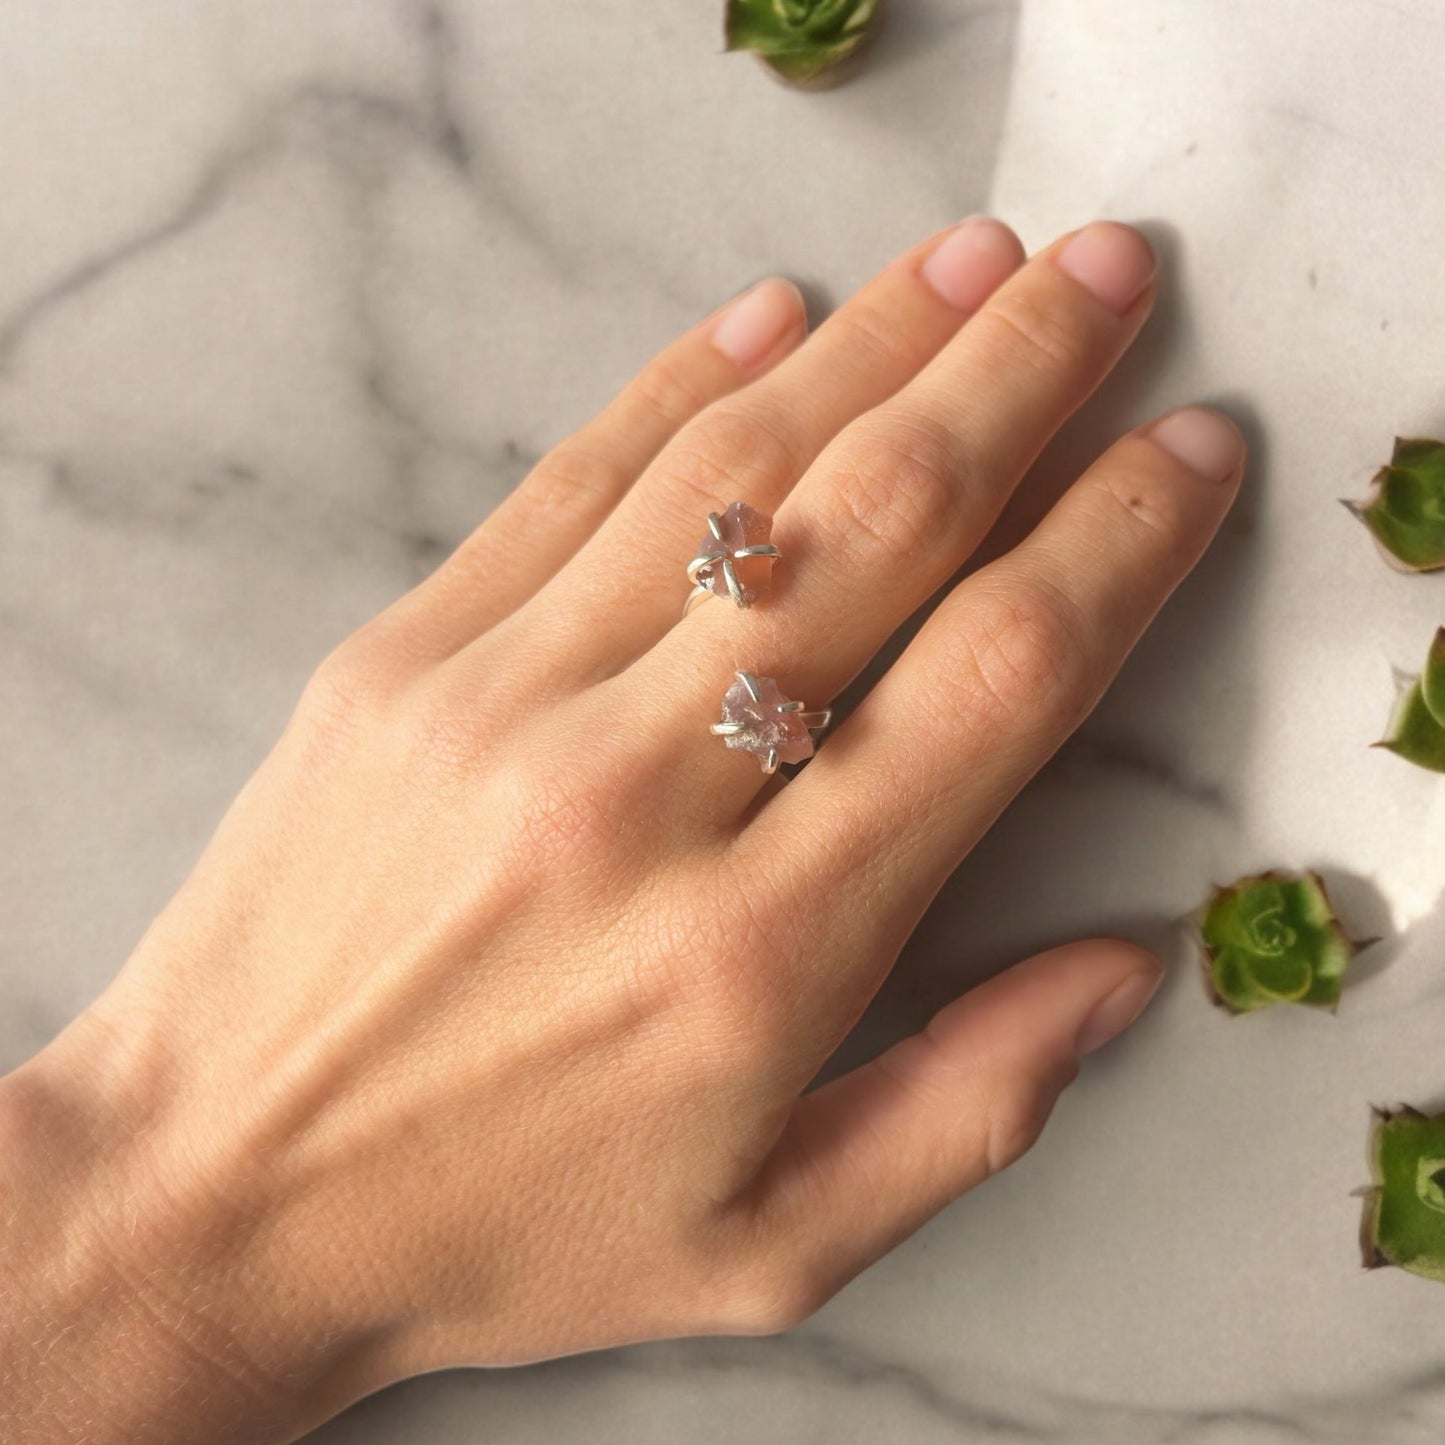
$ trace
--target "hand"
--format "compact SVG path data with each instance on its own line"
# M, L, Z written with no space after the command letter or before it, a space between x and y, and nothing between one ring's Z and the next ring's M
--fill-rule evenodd
M1137 232L1105 223L1064 238L1028 262L1007 228L980 220L929 240L890 266L808 338L798 293L776 279L761 284L667 348L601 415L557 448L435 575L341 645L314 676L284 737L225 818L201 862L107 993L0 1091L8 1227L0 1283L23 1305L0 1321L1 1416L93 1441L290 1439L359 1395L404 1375L460 1363L505 1364L667 1335L779 1331L813 1311L856 1272L1030 1145L1080 1059L1130 1023L1160 979L1156 960L1122 941L1072 944L1019 964L946 1008L925 1031L821 1089L803 1091L870 1000L934 893L1011 798L1087 713L1147 623L1206 546L1236 491L1244 448L1229 422L1194 408L1126 436L1096 462L1025 541L957 586L817 758L785 785L708 734L736 667L777 678L790 696L825 705L975 548L1041 447L1114 365L1151 310L1154 258ZM708 513L739 498L773 513L782 562L771 599L745 613L714 599L680 621L684 573Z

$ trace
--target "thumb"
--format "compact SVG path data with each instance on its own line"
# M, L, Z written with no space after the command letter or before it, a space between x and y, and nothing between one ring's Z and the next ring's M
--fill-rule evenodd
M759 1185L758 1203L768 1218L763 1233L794 1269L800 1269L819 1302L937 1213L946 1203L1019 1158L1037 1139L1061 1091L1076 1077L1079 1059L1121 1033L1141 1013L1163 978L1163 968L1153 954L1120 940L1091 940L1058 947L1019 963L940 1010L923 1031L800 1100Z

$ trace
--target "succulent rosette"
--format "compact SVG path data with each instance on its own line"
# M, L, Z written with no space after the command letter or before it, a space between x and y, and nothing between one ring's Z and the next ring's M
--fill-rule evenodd
M1394 1266L1437 1281L1445 1281L1445 1115L1429 1116L1407 1105L1393 1111L1377 1110L1370 1142L1371 1187L1364 1192L1365 1204L1361 1230L1361 1245L1366 1267Z
M1347 965L1358 947L1345 934L1319 876L1311 872L1296 874L1271 871L1216 889L1197 914L1208 987L1214 1000L1234 1014L1254 1011L1284 1002L1332 1009L1338 1004Z
M1445 443L1428 439L1396 438L1391 462L1379 470L1372 482L1370 494L1364 503L1346 503L1367 526L1389 562L1401 570L1416 572L1445 568Z
M802 85L819 85L837 78L843 62L853 58L878 25L882 0L728 0L725 22L726 49L751 51L783 80Z
M1445 626L1436 631L1422 674L1417 678L1408 678L1403 681L1385 736L1377 745L1420 767L1437 772L1445 772Z

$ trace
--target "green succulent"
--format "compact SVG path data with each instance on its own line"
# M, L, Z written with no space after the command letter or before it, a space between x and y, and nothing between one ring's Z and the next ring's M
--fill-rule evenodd
M726 46L729 51L744 50L753 52L781 78L797 84L817 84L824 75L854 55L875 28L881 11L881 0L728 0L725 23Z
M1431 1279L1445 1281L1445 1115L1428 1116L1413 1108L1406 1105L1395 1111L1376 1110L1369 1151L1373 1184L1366 1192L1361 1231L1361 1245L1366 1268L1392 1265Z
M1345 969L1356 950L1337 919L1321 878L1313 872L1294 874L1272 871L1216 889L1196 915L1203 944L1206 980L1213 999L1232 1013L1245 1013L1285 1002L1333 1009L1339 1001Z
M1415 765L1436 772L1445 772L1445 626L1437 630L1420 677L1405 680L1398 697L1384 738L1376 745L1393 752Z
M1370 496L1361 504L1346 503L1367 526L1391 563L1405 571L1416 572L1445 568L1445 443L1428 439L1396 438L1391 462L1380 469L1372 481Z

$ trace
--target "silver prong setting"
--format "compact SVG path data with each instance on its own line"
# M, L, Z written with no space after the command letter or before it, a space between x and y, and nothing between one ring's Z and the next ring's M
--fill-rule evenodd
M802 763L816 751L812 734L825 728L831 719L831 709L807 709L803 702L785 698L776 681L739 668L722 701L722 719L710 725L711 734L722 737L730 750L744 751L757 758L764 774L776 774L783 762Z
M781 559L781 552L772 542L760 542L734 547L729 543L742 541L753 524L739 520L732 531L734 511L757 517L744 503L737 502L725 513L707 512L707 536L686 569L689 584L702 593L695 599L691 594L684 605L684 616L688 615L703 595L722 595L724 590L738 609L747 610L756 598L768 591L767 571L757 565L761 562L774 563ZM746 566L740 576L739 563L751 564L751 571Z
M733 559L729 557L722 561L722 570L729 594L736 605L740 608L745 609L750 605L739 581Z
M714 564L727 556L726 549L707 549L702 552L688 564L687 571L688 581L695 585L699 584L699 575L704 568L709 568Z

